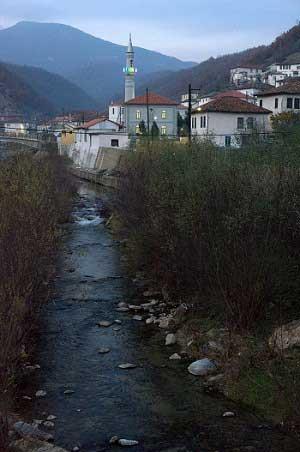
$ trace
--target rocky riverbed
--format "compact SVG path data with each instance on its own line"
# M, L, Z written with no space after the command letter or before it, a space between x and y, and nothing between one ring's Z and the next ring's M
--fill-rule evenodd
M122 267L120 242L112 238L101 215L103 206L100 193L83 183L79 190L79 197L74 208L74 221L69 225L53 297L42 313L41 330L36 357L19 397L19 409L23 420L52 436L56 444L70 451L98 452L130 448L139 452L186 452L231 451L240 452L295 451L300 450L298 441L269 426L261 419L225 399L207 394L203 389L203 379L200 375L204 367L208 365L208 373L217 374L213 363L204 362L192 365L191 361L178 345L170 324L171 320L165 312L164 300L154 293L143 287L139 280L131 281Z

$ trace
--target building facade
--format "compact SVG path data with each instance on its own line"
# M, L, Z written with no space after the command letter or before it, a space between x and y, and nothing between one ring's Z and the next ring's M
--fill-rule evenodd
M178 110L177 107L178 103L172 100L154 93L150 93L147 95L139 96L125 103L125 124L126 130L130 135L141 134L141 123L143 122L147 131L151 132L154 123L158 126L160 136L177 136L177 114Z
M271 89L257 94L257 98L259 106L266 108L272 111L273 115L279 114L285 112L294 111L300 113L300 80L293 80L289 79L289 81L281 86L276 88Z

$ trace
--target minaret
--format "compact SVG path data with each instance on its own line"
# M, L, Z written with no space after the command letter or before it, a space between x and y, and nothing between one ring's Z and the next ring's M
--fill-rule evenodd
M125 74L125 102L126 102L134 98L135 98L135 75L137 71L134 65L134 52L131 38L131 34L130 33L128 48L126 54L126 67L122 70Z

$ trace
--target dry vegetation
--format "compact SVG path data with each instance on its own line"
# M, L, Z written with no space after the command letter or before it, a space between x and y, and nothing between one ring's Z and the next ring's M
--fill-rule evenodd
M59 224L68 219L73 191L73 186L67 175L64 162L57 156L49 156L38 159L33 156L20 154L15 157L0 164L0 311L0 412L3 416L0 420L0 450L5 447L7 428L5 415L9 409L20 363L26 359L41 304L46 300L49 292L49 281L53 271L54 260L59 240Z

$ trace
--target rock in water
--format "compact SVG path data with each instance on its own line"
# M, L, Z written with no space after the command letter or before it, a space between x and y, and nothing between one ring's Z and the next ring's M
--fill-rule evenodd
M165 345L168 346L176 344L176 338L175 334L169 333L171 334L167 334L165 341Z
M139 444L139 442L135 440L119 439L118 442L119 445L124 446L135 446Z
M190 364L188 368L188 372L193 375L198 376L205 376L216 371L216 366L212 361L207 358L203 358L205 359L198 360Z
M143 317L138 315L134 315L136 316L133 316L133 320L138 321L142 321L143 319Z
M114 322L106 321L101 321L96 324L100 327L106 327L106 328L111 326L113 323Z
M38 390L35 395L36 395L37 398L41 398L46 396L47 394L47 392L43 390Z
M70 395L74 393L75 391L70 389L69 390L65 390L64 393L66 395Z
M101 348L98 350L99 355L100 354L106 354L110 352L110 349L105 347Z
M46 428L51 429L53 429L55 426L54 422L50 421L45 421L43 424Z
M120 364L118 367L121 369L133 369L137 367L137 365L129 363L123 363L125 364Z
M109 442L110 444L114 444L118 443L119 438L117 437L119 436L115 436L111 437L111 438Z

